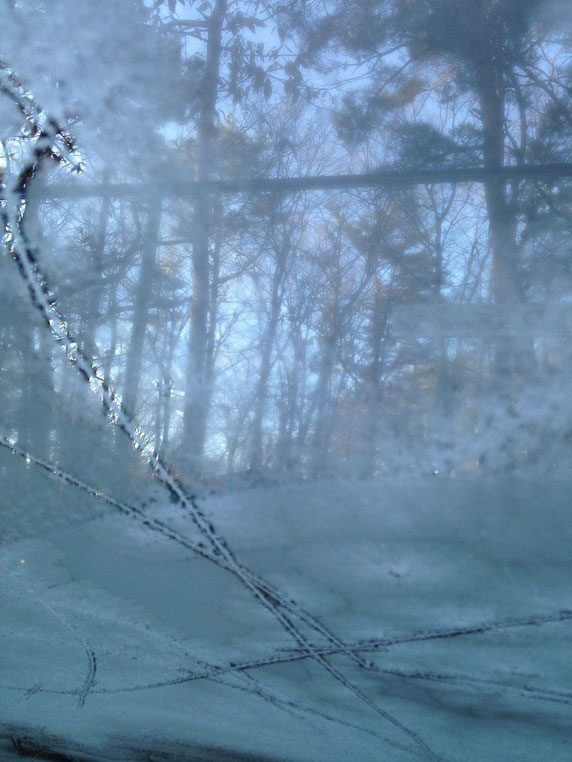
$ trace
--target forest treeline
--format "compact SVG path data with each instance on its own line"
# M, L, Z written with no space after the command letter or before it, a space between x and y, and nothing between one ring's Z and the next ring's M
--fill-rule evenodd
M78 132L75 175L53 160L30 187L25 220L50 294L81 348L162 457L184 481L242 471L291 473L305 476L518 469L565 459L572 433L572 413L565 389L570 368L570 340L565 330L551 331L459 332L450 324L438 336L422 324L400 337L392 329L392 313L420 304L437 313L448 305L485 305L510 315L528 304L563 308L572 298L571 191L569 178L503 178L498 168L572 163L571 14L561 5L540 0L363 0L270 2L159 0L151 4L128 0L134 15L121 18L168 69L159 87L130 90L117 75L107 120L90 113L93 141L82 146L83 107L65 115L70 133ZM99 452L117 481L127 466L115 433L31 306L8 249L0 259L3 282L0 330L2 437L63 468L87 470ZM355 174L380 170L464 169L474 166L492 170L485 181L421 183L392 188L217 194L204 185L190 196L168 193L169 182ZM39 94L37 119L7 119L2 132L2 171L15 176L39 135L43 105ZM100 198L50 198L50 184L102 185ZM38 75L38 92L75 87L48 70ZM31 0L13 5L24 26L33 9L35 24L47 8ZM105 191L121 183L140 189L132 197ZM2 73L20 76L11 60L0 54ZM24 82L33 98L36 82Z

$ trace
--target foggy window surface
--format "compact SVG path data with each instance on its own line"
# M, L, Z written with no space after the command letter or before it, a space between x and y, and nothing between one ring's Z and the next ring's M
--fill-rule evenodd
M571 727L572 433L572 61L570 8L553 0L294 0L288 3L205 0L0 0L0 411L0 757L72 760L272 760L277 762L569 760Z

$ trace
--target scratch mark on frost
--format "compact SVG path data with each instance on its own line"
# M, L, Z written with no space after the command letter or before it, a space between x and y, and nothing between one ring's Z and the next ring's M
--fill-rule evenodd
M88 695L95 683L95 679L97 668L97 663L96 656L93 650L88 645L87 649L88 663L88 673L79 694L78 701L78 707L84 707Z
M40 692L42 692L42 684L38 683L26 691L26 693L25 697L26 701L30 700L34 695Z

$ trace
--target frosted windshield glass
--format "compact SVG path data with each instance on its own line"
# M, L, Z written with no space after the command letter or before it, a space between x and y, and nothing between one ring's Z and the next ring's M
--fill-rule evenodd
M255 3L230 0L0 0L0 214L0 755L4 759L156 760L508 760L569 758L572 405L569 390L572 354L570 11L561 3L474 0Z

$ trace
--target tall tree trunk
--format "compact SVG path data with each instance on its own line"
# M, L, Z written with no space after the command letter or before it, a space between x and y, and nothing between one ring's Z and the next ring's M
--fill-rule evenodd
M339 290L340 286L338 271L334 284L332 296L324 311L325 333L321 341L321 352L319 372L316 387L316 400L314 432L312 446L312 473L316 476L323 472L327 464L328 447L331 428L330 391L335 360L338 323Z
M161 397L162 405L161 414L162 426L156 446L158 450L166 461L168 458L167 453L170 441L172 390L173 385L172 378L172 371L175 348L177 341L177 336L171 321L171 328L168 333L167 345L168 347L166 361L166 365L162 368L161 389Z
M300 468L300 452L299 439L301 432L301 416L300 412L301 404L299 397L301 389L305 391L306 387L307 365L307 345L301 333L301 317L299 309L294 313L290 310L289 321L291 326L290 331L290 340L293 350L292 364L289 368L285 366L285 376L283 382L280 403L280 434L277 445L277 464L280 469L292 471Z
M149 302L151 297L161 215L161 202L157 203L150 206L144 235L141 266L135 301L131 336L128 349L122 399L122 409L134 418L141 375L146 328L148 317Z
M51 457L51 437L54 421L53 407L54 379L52 347L53 343L49 334L44 325L40 325L36 330L38 348L34 355L33 362L33 372L32 387L34 398L33 402L36 412L31 430L31 448L33 452L48 459Z
M32 429L31 411L33 402L32 394L33 372L32 374L33 364L32 356L33 352L33 343L31 334L33 329L22 331L22 336L20 344L20 382L19 386L20 392L17 416L16 415L18 446L25 450L31 449Z
M371 360L365 380L366 414L364 437L362 444L363 452L359 466L362 476L369 477L374 476L378 455L378 448L381 426L383 396L382 379L389 312L389 305L390 301L384 294L380 278L376 275L375 280L371 319L370 343L371 347Z
M515 240L515 215L508 202L506 191L506 181L499 177L488 180L485 184L485 193L489 223L490 238L493 255L493 293L496 301L500 304L511 304L519 301L520 297L517 256L517 248ZM480 70L478 80L478 94L482 118L484 167L492 169L498 169L504 166L504 134L505 88L502 71L492 64Z
M285 274L287 244L278 252L272 280L271 307L269 319L264 336L259 374L256 391L253 422L252 427L252 437L250 455L250 468L259 468L263 463L263 425L266 408L268 384L272 367L272 353L282 306L282 286Z
M485 194L489 224L489 233L492 252L492 284L494 301L498 308L509 311L521 302L521 294L518 265L518 253L516 241L516 216L507 198L506 180L494 177L485 183ZM477 89L482 119L484 164L486 168L499 169L504 165L505 113L505 87L502 70L492 62L481 67L477 73ZM495 351L495 372L497 384L504 385L511 375L515 359L515 342L507 337L502 337L497 340Z
M218 316L219 298L220 254L222 242L222 231L219 224L212 248L211 255L212 266L209 293L209 302L207 336L207 342L205 354L205 369L204 373L205 385L204 407L205 411L205 425L212 398L214 383L216 352L216 332ZM213 219L219 222L222 215L220 199L213 211Z
M88 297L84 331L82 332L83 350L87 358L92 362L96 356L95 341L95 335L99 322L100 303L102 298L103 286L101 280L103 269L103 258L107 234L107 228L111 202L110 196L104 192L93 254L93 267L95 275L100 279L99 283L91 288ZM104 191L109 182L109 177L106 172L103 181Z
M206 374L206 360L208 339L209 283L209 243L211 223L211 205L208 191L203 189L198 192L195 202L193 229L191 325L188 355L183 423L183 464L185 472L192 477L200 476L202 466L206 434L208 392ZM212 160L212 150L216 116L216 107L221 51L222 28L228 0L216 0L212 13L207 22L207 52L198 125L196 180L203 181L208 179Z

